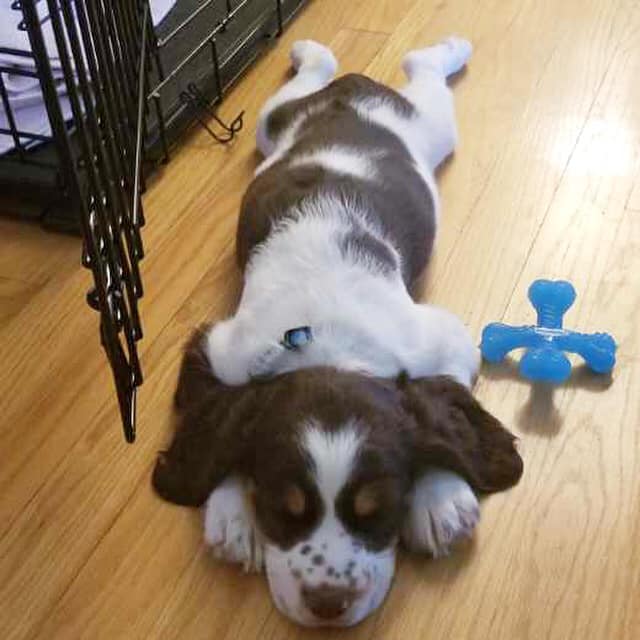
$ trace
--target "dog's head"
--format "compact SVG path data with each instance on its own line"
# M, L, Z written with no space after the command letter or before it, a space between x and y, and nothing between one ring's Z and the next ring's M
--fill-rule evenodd
M154 486L161 496L180 505L201 505L224 479L233 474L247 479L256 528L265 541L267 574L274 602L285 615L304 625L331 624L341 626L354 625L379 606L388 591L394 572L395 552L406 509L406 501L414 480L428 464L451 469L461 475L478 491L499 491L517 482L523 466L513 446L513 437L477 403L466 388L447 378L385 380L329 369L301 370L239 387L224 386L213 374L203 346L203 335L197 332L187 349L176 394L177 428L170 448L160 456L154 472Z

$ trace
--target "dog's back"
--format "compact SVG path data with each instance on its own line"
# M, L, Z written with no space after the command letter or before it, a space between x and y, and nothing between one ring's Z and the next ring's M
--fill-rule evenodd
M330 50L314 41L298 41L290 51L295 75L266 102L257 121L257 145L265 158L244 198L237 234L237 253L244 275L242 296L235 314L208 331L206 349L215 377L230 385L239 385L258 377L269 377L295 370L320 366L390 378L403 371L414 377L444 373L469 386L477 369L478 353L461 321L444 310L412 301L412 285L427 263L433 244L439 208L434 169L453 151L457 138L452 95L445 79L462 68L472 51L469 43L454 36L437 45L409 52L402 61L409 83L397 92L360 75L349 75L332 82L338 63ZM305 336L303 342L289 340L292 334Z
M365 255L383 269L402 269L402 277L408 286L424 269L431 252L435 230L435 195L425 180L405 140L395 125L399 122L405 122L408 128L419 119L412 104L398 93L364 76L351 74L334 81L325 88L306 97L285 103L271 112L265 123L266 133L275 144L275 151L259 169L243 200L237 234L237 253L240 266L245 269L254 249L265 241L276 224L319 210L323 216L336 215L348 229L339 236L344 250ZM327 212L326 202L334 202L338 205ZM314 201L324 206L313 207Z

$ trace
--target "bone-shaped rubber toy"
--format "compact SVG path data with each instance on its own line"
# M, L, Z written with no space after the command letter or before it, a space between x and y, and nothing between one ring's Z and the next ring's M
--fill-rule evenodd
M481 353L488 362L501 362L511 350L523 347L527 349L520 362L520 371L523 376L531 380L562 384L571 374L571 364L564 352L576 353L582 357L591 370L597 373L609 373L615 365L616 344L613 338L605 333L586 334L563 329L563 316L573 303L576 296L575 288L567 281L536 280L529 288L528 296L537 313L537 325L516 327L500 323L491 323L483 329L481 344Z

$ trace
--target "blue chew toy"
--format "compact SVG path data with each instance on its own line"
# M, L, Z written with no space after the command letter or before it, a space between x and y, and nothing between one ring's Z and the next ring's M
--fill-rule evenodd
M585 360L590 369L597 373L608 373L613 369L615 362L616 343L610 335L605 333L585 334L563 329L563 316L573 303L576 297L575 289L568 281L535 280L529 288L528 296L537 313L537 325L516 327L500 323L491 323L483 329L481 344L481 353L488 362L501 362L511 350L523 347L527 349L520 362L520 371L523 376L533 381L541 381L559 384L565 381L571 374L571 363L563 352L577 353Z

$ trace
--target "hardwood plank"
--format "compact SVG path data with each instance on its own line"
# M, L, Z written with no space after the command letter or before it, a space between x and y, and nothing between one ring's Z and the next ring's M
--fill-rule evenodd
M61 278L67 277L70 272L80 269L81 240L77 237L50 233L44 230L36 224L21 222L12 219L0 217L0 276L21 281L42 284L54 277Z
M21 311L37 293L41 286L37 284L18 279L0 276L0 329L12 320L15 316L19 315Z

